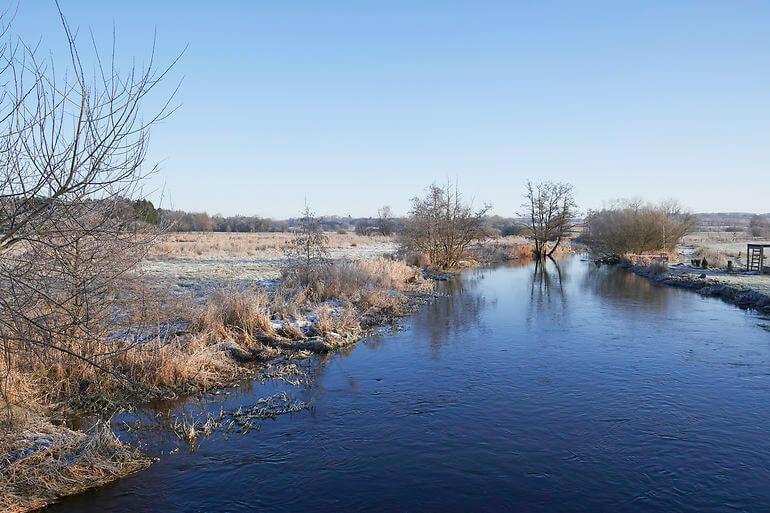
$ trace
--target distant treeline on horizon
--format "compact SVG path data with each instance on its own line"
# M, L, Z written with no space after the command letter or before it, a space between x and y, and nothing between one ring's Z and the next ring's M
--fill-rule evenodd
M247 216L243 215L225 216L217 214L211 215L205 212L191 212L157 208L148 200L137 200L131 202L138 218L146 223L167 227L174 231L183 232L236 232L245 233L268 232L290 232L299 222L299 218L275 219L258 216ZM355 232L362 235L373 235L382 233L382 220L377 217L334 216L319 216L318 220L325 231ZM521 219L496 216L489 216L486 221L487 228L492 232L499 235L516 235L524 232L524 225ZM394 232L398 232L403 222L403 218L393 218L389 220Z
M274 219L268 217L239 215L225 216L218 214L211 215L205 212L191 212L157 208L148 200L137 200L131 202L139 219L151 224L166 226L174 231L185 232L237 232L244 233L267 232L289 232L299 223L298 218ZM319 221L325 231L352 231L364 235L380 234L380 220L376 217L334 216L319 216ZM721 228L730 231L744 231L755 214L734 212L724 213L700 213L696 215L703 227ZM486 225L490 232L501 235L517 235L523 233L524 219L494 215L487 218ZM397 232L402 224L403 218L392 218L393 228ZM770 213L759 215L770 219Z

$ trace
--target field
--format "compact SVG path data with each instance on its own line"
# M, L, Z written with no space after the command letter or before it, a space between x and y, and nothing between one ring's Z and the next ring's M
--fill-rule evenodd
M738 271L742 270L746 264L746 244L752 242L759 243L764 242L770 244L770 240L763 240L753 239L744 232L712 231L699 231L685 237L682 241L678 255L681 262L688 263L693 258L706 258L711 266L720 268L726 266L727 260L732 260ZM770 295L770 275L758 276L738 273L730 274L714 269L698 271L725 283L750 288L766 295Z
M283 249L291 242L293 235L289 233L208 233L170 233L163 236L142 266L142 270L152 278L165 281L170 280L178 287L191 289L277 279L280 275L280 269L287 259ZM329 258L358 260L377 257L394 252L397 248L394 238L381 236L361 236L350 233L328 233Z

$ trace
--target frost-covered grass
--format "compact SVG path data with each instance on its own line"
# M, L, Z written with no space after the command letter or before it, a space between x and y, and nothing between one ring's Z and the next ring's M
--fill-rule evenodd
M165 234L151 252L149 257L156 260L177 259L249 259L253 258L271 260L282 259L284 255L283 251L292 241L294 236L290 233L230 233L208 232L172 233ZM360 236L353 233L340 234L335 232L326 234L328 238L328 248L334 257L353 257L383 250L384 247L389 251L395 250L395 241L392 237L378 236Z

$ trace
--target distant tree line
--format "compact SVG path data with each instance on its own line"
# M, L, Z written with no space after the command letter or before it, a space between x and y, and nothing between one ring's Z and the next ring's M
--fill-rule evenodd
M752 237L770 237L770 219L767 217L759 215L754 215L750 220L748 229L749 233Z
M194 212L157 208L152 201L145 199L133 200L123 199L120 209L124 217L132 216L139 221L152 225L161 226L172 231L185 232L236 232L245 233L294 231L302 225L302 218L293 218L285 220L278 220L265 217L237 215L233 216L211 215L205 212ZM407 218L393 216L391 207L384 206L377 211L377 217L326 216L318 217L319 226L326 232L354 232L359 235L366 236L382 235L389 236L401 234ZM487 236L524 236L529 234L527 224L523 219L491 215L483 217L482 226Z
M288 230L288 221L277 221L272 219L255 216L245 216L239 215L226 217L219 215L210 215L205 212L188 212L177 210L158 209L160 223L172 231L187 232L240 232L244 233L263 232L284 232Z

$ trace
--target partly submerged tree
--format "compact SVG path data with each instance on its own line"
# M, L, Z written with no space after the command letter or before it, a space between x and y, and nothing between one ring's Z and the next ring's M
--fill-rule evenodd
M526 201L522 206L526 211L521 215L527 219L528 235L534 240L535 246L534 254L536 258L541 259L552 256L561 243L575 227L576 205L573 195L572 185L565 183L556 183L547 181L534 184L527 182L525 195Z
M486 205L476 210L470 203L465 203L456 185L443 188L433 184L428 188L425 196L413 198L410 214L406 220L400 235L401 251L427 255L433 267L440 269L449 269L457 266L468 248L473 242L485 238L484 218L490 207Z

